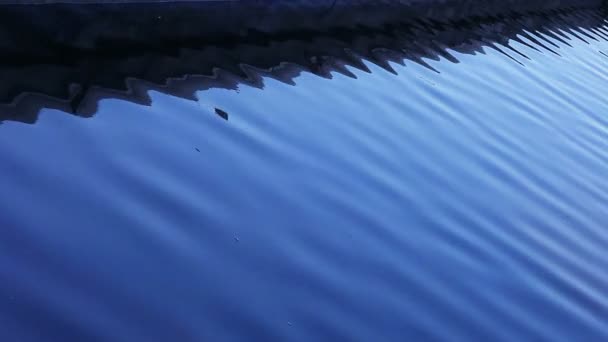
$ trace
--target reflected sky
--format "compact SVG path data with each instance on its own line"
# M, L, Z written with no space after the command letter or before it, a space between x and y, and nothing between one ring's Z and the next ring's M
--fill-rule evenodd
M32 118L9 116L0 126L0 341L243 341L441 341L604 341L608 335L608 254L608 123L605 91L608 78L608 33L602 11L581 10L489 19L446 29L427 23L327 38L279 41L250 50L236 45L234 51L261 51L259 57L301 48L347 61L306 64L307 59L289 55L259 65L255 79L243 76L230 60L217 76L192 76L167 80L174 73L195 74L185 54L174 55L157 81L134 68L126 91L108 84L88 89L95 105L86 115L86 95L74 111L39 104ZM406 46L396 57L348 59L337 52L345 48L388 56ZM164 64L153 63L141 70L158 70ZM292 58L293 65L275 63Z

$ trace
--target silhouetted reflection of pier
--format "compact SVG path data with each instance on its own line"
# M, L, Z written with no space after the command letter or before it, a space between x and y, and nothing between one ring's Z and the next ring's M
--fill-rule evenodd
M237 33L225 32L215 37L201 31L200 18L195 15L182 15L179 25L162 26L163 31L153 31L148 35L137 31L132 37L118 34L123 18L109 21L107 15L84 17L92 31L85 32L77 43L65 43L65 31L49 32L47 42L38 44L45 25L11 34L0 48L0 121L11 120L34 123L41 108L53 108L84 117L94 116L98 100L105 98L117 98L149 106L148 91L154 90L196 101L196 92L215 87L234 89L240 84L263 88L263 77L270 77L289 84L302 72L310 72L329 79L334 72L353 76L348 67L366 70L364 59L394 73L389 63L415 62L432 69L424 60L441 58L458 63L452 51L469 54L483 53L486 48L496 49L507 55L528 58L509 45L509 41L516 41L548 53L559 54L559 48L546 37L567 42L563 32L568 32L583 40L608 39L604 8L572 8L471 16L432 16L428 19L412 18L405 20L382 22L380 13L374 14L375 21L384 25L359 25L317 29L300 26L288 31L251 29ZM4 8L0 13L1 32L6 33L19 17ZM167 21L155 7L146 17Z

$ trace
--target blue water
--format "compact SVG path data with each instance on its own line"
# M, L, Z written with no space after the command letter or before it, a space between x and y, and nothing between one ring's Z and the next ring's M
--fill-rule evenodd
M5 120L0 126L0 333L3 341L310 341L499 340L604 341L608 339L608 182L608 26L603 19L596 29L577 27L544 32L527 30L508 40L508 45L483 45L474 54L447 47L448 56L389 64L395 74L366 59L362 68L346 67L353 77L334 71L326 78L303 70L289 83L263 76L263 86L201 87L194 101L149 89L150 106L115 98L100 99L93 117L83 118L53 109L42 109L34 125Z

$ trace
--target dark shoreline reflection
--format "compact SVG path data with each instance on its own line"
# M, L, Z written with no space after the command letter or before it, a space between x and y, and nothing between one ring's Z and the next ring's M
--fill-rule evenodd
M190 35L186 38L145 43L119 39L98 41L93 49L82 49L59 44L46 46L46 53L23 55L4 54L0 61L0 122L8 120L34 124L41 108L52 108L88 118L96 113L98 101L105 98L118 98L144 105L150 105L148 91L155 90L183 98L196 100L196 91L212 88L236 89L239 84L263 88L263 77L271 77L288 84L294 84L294 78L304 71L328 78L335 72L353 76L346 66L367 70L362 59L372 62L392 72L389 62L403 63L408 60L432 68L423 60L444 58L457 64L457 59L450 51L469 54L483 53L483 48L494 48L504 53L518 55L508 44L512 39L525 44L521 36L533 43L532 47L550 53L559 54L559 48L543 37L548 36L568 43L562 32L568 32L584 40L608 39L608 31L605 27L605 8L571 8L488 16L478 16L455 20L418 20L387 24L381 27L362 26L327 30L322 32L310 29L293 30L287 33L273 33L250 30L243 34L222 41ZM182 28L197 23L183 23Z

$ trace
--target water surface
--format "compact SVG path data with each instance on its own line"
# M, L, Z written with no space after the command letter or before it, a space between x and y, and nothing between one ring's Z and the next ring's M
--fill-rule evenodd
M111 82L104 89L90 90L92 102L67 101L66 109L34 101L35 115L13 110L0 125L0 223L0 333L4 341L134 340L171 341L291 340L295 341L512 340L598 341L608 339L608 230L608 99L608 27L601 11L577 11L488 20L446 28L430 27L429 36L414 42L400 29L366 34L380 39L340 39L321 47L357 49L356 42L378 42L375 58L330 61L316 69L285 55L282 70L274 58L247 79L234 70L173 79L163 85L131 74L144 98L129 90L107 97ZM51 92L46 98L55 103L66 99ZM164 65L187 63L182 55ZM291 50L279 47L265 56Z

